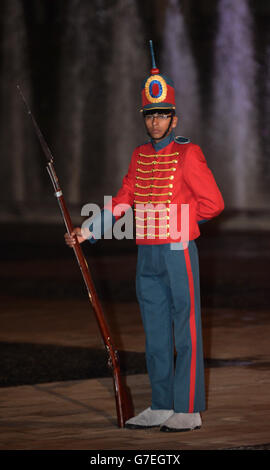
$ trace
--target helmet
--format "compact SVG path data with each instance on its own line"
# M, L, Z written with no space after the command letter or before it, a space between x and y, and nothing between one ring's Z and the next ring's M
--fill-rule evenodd
M152 41L150 39L150 49L152 60L152 64L151 75L144 80L142 84L141 94L142 96L142 106L141 111L146 111L162 109L175 109L175 95L174 84L172 80L166 76L159 73L159 70L156 65L154 54Z

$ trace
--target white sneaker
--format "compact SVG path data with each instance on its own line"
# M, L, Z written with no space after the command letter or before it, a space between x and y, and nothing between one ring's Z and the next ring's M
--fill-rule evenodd
M174 414L173 410L152 410L150 407L140 413L136 416L130 419L125 422L125 427L132 429L141 429L154 427L158 427L167 420L171 416Z
M202 422L200 413L175 413L165 422L164 422L159 431L168 432L176 432L187 431L201 428Z

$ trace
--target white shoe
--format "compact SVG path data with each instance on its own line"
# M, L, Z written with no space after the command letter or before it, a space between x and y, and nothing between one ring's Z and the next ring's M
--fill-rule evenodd
M136 416L130 419L125 422L125 427L132 429L141 429L155 427L159 427L163 423L168 420L169 417L173 415L173 410L152 410L150 407L140 413Z
M201 428L202 422L200 413L175 413L165 422L164 422L159 431L168 432L176 432L187 431Z

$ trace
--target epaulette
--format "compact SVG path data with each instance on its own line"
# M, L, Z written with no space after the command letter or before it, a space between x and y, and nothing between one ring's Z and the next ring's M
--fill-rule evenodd
M175 140L176 143L181 144L185 144L190 143L190 139L180 136L176 136L174 140Z

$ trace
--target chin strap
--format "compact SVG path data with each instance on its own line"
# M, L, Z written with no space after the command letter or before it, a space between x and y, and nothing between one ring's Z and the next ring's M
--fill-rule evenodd
M167 129L163 135L160 140L161 140L167 136L171 126L172 125L173 115L172 115Z

